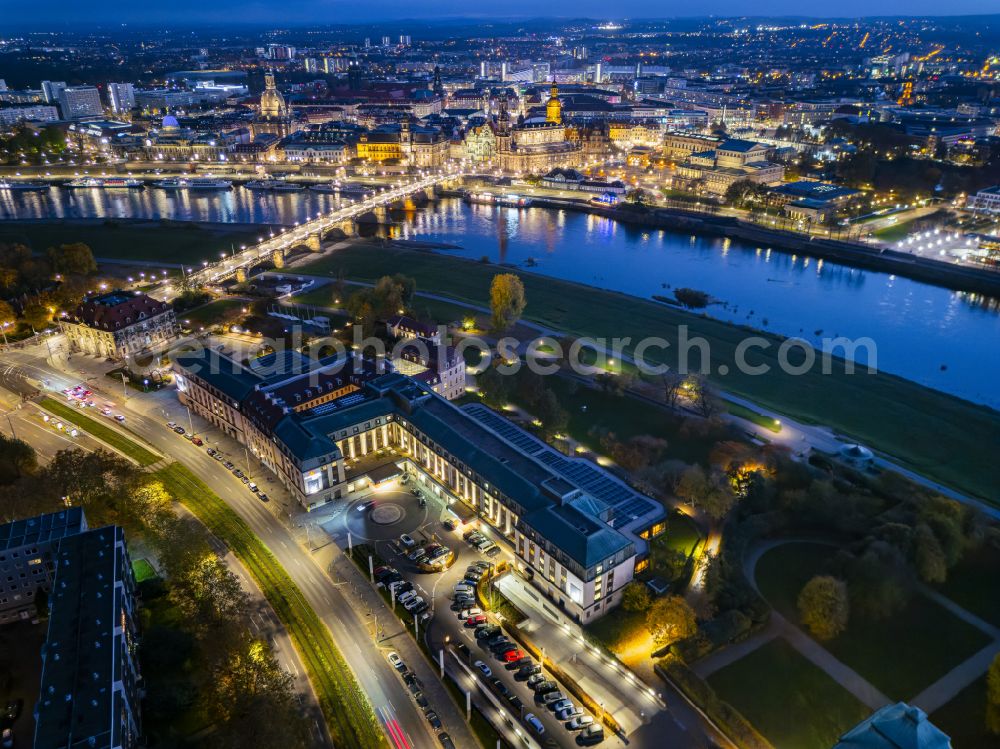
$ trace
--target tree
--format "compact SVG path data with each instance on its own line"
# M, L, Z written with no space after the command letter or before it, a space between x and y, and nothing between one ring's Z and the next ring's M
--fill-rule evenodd
M0 434L0 483L8 484L23 476L34 472L37 467L37 459L34 449L26 442Z
M847 627L849 612L848 593L846 583L831 576L814 576L801 590L797 603L801 621L817 640L824 641L830 640L842 633Z
M14 311L10 304L0 299L0 326L13 325L17 319Z
M247 614L248 598L236 577L215 554L206 554L183 577L174 581L172 597L178 606L194 624L203 637L215 639L217 634L241 625L241 621Z
M638 581L632 581L624 589L622 597L622 606L626 611L637 612L646 610L651 605L652 597L650 591L646 585Z
M994 657L987 674L987 693L986 722L987 730L993 734L1000 735L1000 653Z
M22 312L22 316L25 323L29 325L36 331L46 328L51 320L52 313L50 309L42 304L36 303L32 303L25 306Z
M945 554L935 534L927 524L921 523L913 530L912 546L916 571L921 580L928 583L943 583L947 576L948 566Z
M557 396L550 390L544 390L535 408L536 415L541 422L543 431L547 434L555 434L565 430L569 420L569 415L559 402Z
M214 687L208 710L222 727L221 735L213 737L213 744L228 749L238 749L249 746L279 746L297 749L306 746L308 734L303 717L297 707L294 694L292 677L280 667L269 647L264 642L242 638L215 670Z
M499 333L507 330L518 321L526 305L524 287L520 278L514 274L506 273L494 275L490 290L491 322L493 330Z
M493 366L488 366L485 370L476 376L476 384L485 402L492 407L500 408L506 405L508 400L508 390L506 378Z
M661 375L661 382L666 405L672 408L676 408L679 402L685 380L684 376L676 372L671 371Z
M646 200L646 193L644 189L636 187L630 190L626 194L626 201L638 205L643 205Z
M696 412L704 418L710 419L719 414L723 409L723 405L714 388L704 377L695 376L688 379L688 392L692 400L692 404Z
M646 626L658 646L664 647L692 636L697 632L697 626L695 612L682 596L670 595L656 600L649 608L646 618Z
M706 292L696 289L685 287L674 289L674 296L677 301L684 306L690 309L699 309L707 307L710 301L710 297Z
M88 276L97 272L97 265L90 247L83 243L71 243L48 249L47 253L55 273L67 275L79 275Z
M726 515L732 507L736 500L736 496L724 477L714 472L708 473L699 465L695 464L687 468L681 476L676 488L676 493L678 497L695 507L700 509L714 519L720 519Z
M528 367L522 367L517 374L516 386L517 394L526 407L531 408L536 406L546 390L543 378L538 373L533 371Z

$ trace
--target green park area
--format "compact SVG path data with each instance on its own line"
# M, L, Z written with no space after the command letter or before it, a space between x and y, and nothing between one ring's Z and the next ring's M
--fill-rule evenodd
M911 231L913 227L913 221L904 221L891 224L874 231L873 235L880 240L887 242L896 242L905 238Z
M1000 432L1000 413L888 374L847 373L843 362L834 358L829 375L822 372L820 360L804 374L784 373L778 365L777 349L782 338L756 331L772 345L748 353L747 363L769 367L766 377L740 371L735 365L735 350L749 330L650 301L519 271L524 284L527 303L524 318L570 334L607 338L631 337L632 342L657 335L677 344L680 326L687 326L688 339L698 335L710 342L712 379L720 388L806 423L822 424L889 454L913 470L961 490L992 501L1000 481L1000 462L993 460L992 449ZM487 307L491 278L501 270L498 266L411 250L357 245L349 246L300 269L304 273L369 281L401 271L414 278L419 291L443 294L457 301ZM675 366L676 344L665 350L648 350L648 360ZM729 368L726 375L717 374L721 364ZM692 365L697 367L697 352L692 353Z
M242 309L248 306L248 302L240 299L219 299L178 314L179 323L196 331L200 328L222 323L238 317Z
M373 711L345 660L337 648L328 629L317 616L299 588L270 551L243 520L202 481L183 465L175 462L155 474L170 494L196 516L214 535L225 543L251 574L284 626L304 663L317 695L331 734L337 746L360 747L385 747L385 740Z
M986 727L987 681L985 674L960 692L946 704L929 716L932 722L949 736L955 749L1000 749L1000 735L988 733Z
M57 222L40 221L6 222L0 223L0 243L23 243L39 253L50 247L79 242L89 245L96 259L135 260L137 265L151 262L150 270L157 270L155 263L200 265L203 260L217 260L221 252L231 253L232 249L255 241L265 227L219 224L207 225L183 222L146 220L68 220Z
M970 550L960 562L949 572L947 581L938 587L939 592L972 613L996 627L1000 627L1000 592L998 588L997 575L1000 570L1000 548L988 545L984 545L978 548Z
M793 747L797 749L830 749L842 733L868 716L871 711L831 678L797 651L779 636L744 657L712 674L707 680L717 695L735 708L776 747Z
M990 642L989 636L956 616L941 605L915 590L901 610L881 620L873 620L856 616L850 619L845 632L822 644L833 656L854 670L893 700L908 701ZM793 623L798 623L797 599L802 587L815 575L827 572L825 567L837 547L806 543L789 543L771 549L762 556L757 565L756 578L760 591L770 604Z
M40 401L40 405L46 410L57 417L69 422L123 454L133 459L142 466L150 465L159 461L160 457L136 442L123 435L111 427L83 414L80 409L58 401L50 397L45 397Z

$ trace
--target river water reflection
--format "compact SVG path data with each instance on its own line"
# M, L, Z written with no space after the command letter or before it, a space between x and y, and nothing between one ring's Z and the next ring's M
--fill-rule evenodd
M395 236L452 243L463 248L449 253L527 267L535 272L646 297L656 294L671 296L673 288L690 287L705 291L718 301L706 310L711 316L817 342L827 337L870 338L877 344L879 368L978 402L1000 408L1000 314L997 303L883 273L862 270L735 241L629 227L601 217L538 208L520 209L468 205L457 199L444 199L412 213L396 214ZM52 189L39 193L0 193L0 218L160 218L201 221L282 224L300 222L334 206L336 197L311 191L283 194L252 192L242 188L218 192L193 193L155 189L113 191Z

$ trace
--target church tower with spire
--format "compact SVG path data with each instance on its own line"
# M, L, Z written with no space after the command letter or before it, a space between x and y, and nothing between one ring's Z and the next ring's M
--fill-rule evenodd
M558 97L558 89L556 83L553 81L550 91L550 97L546 105L546 121L553 124L561 124L562 120L561 111L561 103Z

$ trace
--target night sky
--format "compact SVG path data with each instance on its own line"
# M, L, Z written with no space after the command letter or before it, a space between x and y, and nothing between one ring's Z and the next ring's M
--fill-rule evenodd
M65 30L68 25L102 23L168 23L172 24L261 23L271 25L331 24L410 19L429 20L446 17L499 18L551 16L601 18L643 18L720 15L729 16L751 15L756 16L796 15L845 17L867 15L945 15L997 13L997 0L858 0L839 0L835 3L803 3L799 0L703 0L697 3L655 2L648 0L619 0L613 4L603 0L553 0L540 4L535 0L507 0L493 4L471 3L466 0L435 0L421 3L410 0L300 0L294 3L262 2L258 0L172 0L166 3L151 2L127 3L120 0L51 0L41 4L10 0L0 0L0 15L9 23Z

